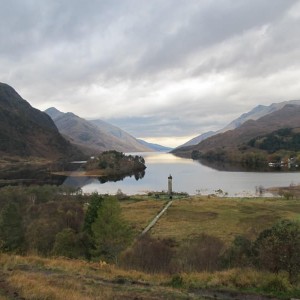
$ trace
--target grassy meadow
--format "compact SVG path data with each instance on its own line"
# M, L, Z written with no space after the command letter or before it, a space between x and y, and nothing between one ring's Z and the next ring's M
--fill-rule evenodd
M288 200L280 198L225 198L202 196L195 196L175 200L166 213L151 230L151 234L156 237L163 238L172 238L179 242L185 239L190 239L202 233L214 236L219 238L227 244L231 243L236 235L243 235L250 239L254 239L261 231L271 226L277 221L281 219L296 219L300 220L300 204L298 199ZM122 210L124 218L137 230L141 232L142 230L162 208L166 202L165 200L150 199L141 197L133 201L121 202Z

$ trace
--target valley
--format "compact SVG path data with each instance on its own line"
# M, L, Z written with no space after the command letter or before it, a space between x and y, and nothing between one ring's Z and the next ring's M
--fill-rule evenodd
M0 299L12 299L131 299L287 299L300 296L299 281L299 231L299 181L298 177L299 155L299 106L294 102L276 106L255 109L257 118L251 119L252 113L246 114L217 134L209 133L197 144L177 148L170 153L158 152L169 148L137 139L119 128L101 120L86 120L70 112L64 113L54 108L47 109L45 113L34 108L9 85L0 84L1 139L0 192ZM147 234L140 234L164 206L168 208ZM173 178L173 202L169 202L170 195L166 192L167 180L171 173ZM73 161L87 161L80 165Z

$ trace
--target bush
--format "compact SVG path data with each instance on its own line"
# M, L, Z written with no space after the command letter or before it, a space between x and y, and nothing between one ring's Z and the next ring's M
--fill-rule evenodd
M177 274L178 275L174 275L171 280L170 283L171 286L175 288L179 288L182 287L184 282L182 277L181 276Z
M131 249L125 252L122 257L121 262L122 265L127 268L131 268L142 271L152 273L164 273L171 272L172 267L171 262L174 254L173 247L173 241L169 239L155 239L149 236L150 235L145 235L136 242Z
M277 273L282 270L288 272L290 282L297 282L300 271L300 223L295 221L283 220L274 225L273 227L260 233L254 244L254 252L256 260L256 265L261 268Z
M263 290L267 292L276 293L276 294L281 293L287 292L289 288L289 285L287 281L277 276L277 277L265 283L262 287Z
M252 262L252 245L251 241L246 238L242 236L237 236L232 243L231 247L225 251L224 255L222 257L222 265L227 268L238 267L249 267L253 265Z
M220 257L223 251L224 247L224 243L219 239L215 237L203 234L191 240L185 241L178 251L177 254L177 263L180 271L188 272L197 271L214 271L220 269Z
M78 243L78 239L76 235L75 231L70 228L65 228L60 232L56 235L53 250L53 254L61 256L63 256L71 258L78 258L80 255L80 251Z

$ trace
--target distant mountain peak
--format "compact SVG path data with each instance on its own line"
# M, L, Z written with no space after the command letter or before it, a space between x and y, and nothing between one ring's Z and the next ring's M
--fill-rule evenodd
M47 109L46 108L45 113L47 113L52 119L56 119L58 117L63 115L64 113L60 111L54 107L51 107Z
M288 100L281 102L277 103L273 103L270 105L258 105L249 111L243 114L239 117L235 119L226 126L218 131L212 132L207 132L198 136L197 136L184 144L176 148L195 145L212 136L231 130L235 129L239 127L246 122L250 120L257 120L271 113L281 109L286 105L300 105L300 100Z
M65 113L61 112L55 108L50 108L45 111L53 120L61 133L87 153L91 155L94 155L100 152L108 150L115 150L125 152L138 152L151 151L151 149L143 145L130 135L119 128L101 120L95 120L89 121L74 114L75 113L69 112Z

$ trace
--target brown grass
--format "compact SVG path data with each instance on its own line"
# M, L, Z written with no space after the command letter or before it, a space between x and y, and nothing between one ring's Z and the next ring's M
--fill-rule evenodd
M29 257L1 254L0 256L1 276L5 278L6 290L10 291L10 295L16 293L21 297L28 299L53 299L62 300L69 299L73 300L82 299L175 299L186 299L186 293L166 286L164 285L171 279L165 275L150 275L134 271L124 271L112 265L109 265L102 262L93 263L77 260L69 260L61 258L49 259L31 256ZM2 299L7 299L4 294Z
M32 256L28 257L0 254L1 277L5 282L6 286L2 295L0 287L0 299L11 299L15 293L26 299L47 299L62 300L69 299L73 300L82 299L158 299L200 299L197 291L206 290L217 290L224 289L228 290L263 291L264 287L275 281L281 283L285 288L287 293L298 295L299 287L291 286L288 282L288 276L284 273L277 275L250 269L233 269L226 271L210 273L206 272L198 273L183 273L178 275L182 278L181 290L170 287L174 275L163 274L159 275L151 275L134 271L125 271L102 262L93 263L77 260L69 260L61 258L49 259ZM11 293L5 296L7 290Z
M123 217L131 223L133 227L137 232L141 232L150 222L161 210L164 206L166 202L165 201L144 199L146 200L132 202L130 201L121 203Z
M244 235L252 240L263 230L273 225L277 220L285 218L292 219L298 219L300 215L300 200L287 200L276 198L271 199L261 198L239 199L241 198L211 198L200 196L181 200L175 200L167 212L157 223L151 231L152 235L163 238L173 238L178 241L188 238L192 238L203 233L214 236L219 238L228 244L233 240L236 235ZM122 203L123 217L137 229L141 231L160 209L164 203L158 200L147 200L136 203Z

